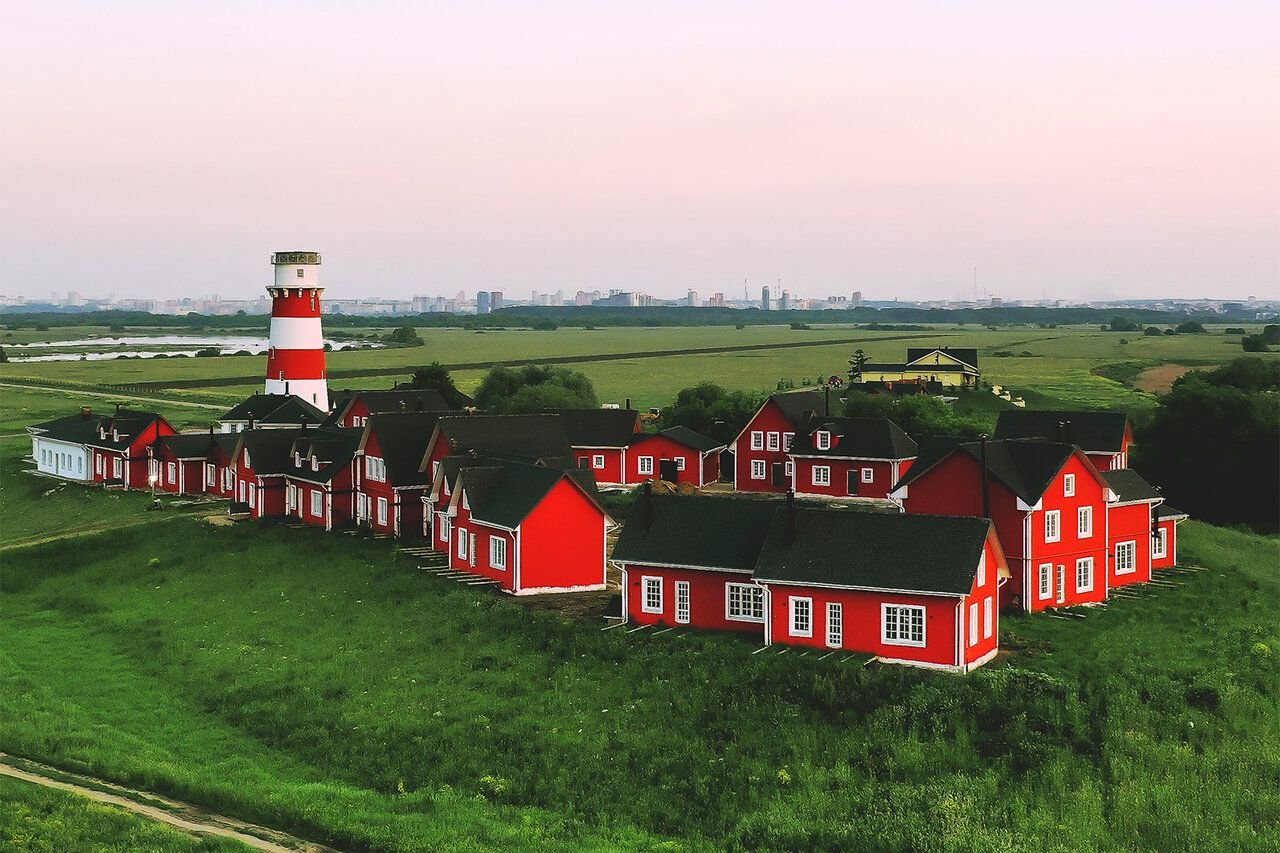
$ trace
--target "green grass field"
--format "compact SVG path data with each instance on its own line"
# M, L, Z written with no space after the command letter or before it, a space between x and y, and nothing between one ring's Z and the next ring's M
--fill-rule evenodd
M1140 601L1117 601L1082 621L1013 616L1001 625L1010 656L967 678L792 655L756 655L750 640L706 633L633 636L573 622L418 571L387 543L267 524L221 528L181 520L23 549L6 559L2 590L7 630L0 634L0 749L161 793L354 849L651 847L665 838L682 848L738 846L777 849L1275 849L1280 843L1280 792L1264 781L1280 774L1275 618L1277 541L1188 523L1182 543L1184 562L1210 567Z

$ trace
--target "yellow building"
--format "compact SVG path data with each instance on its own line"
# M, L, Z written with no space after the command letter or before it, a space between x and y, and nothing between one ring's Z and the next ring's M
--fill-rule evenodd
M972 348L944 348L908 348L906 361L902 363L884 363L866 362L851 378L853 383L880 383L890 387L898 383L916 386L930 386L946 388L976 388L980 378L977 350Z

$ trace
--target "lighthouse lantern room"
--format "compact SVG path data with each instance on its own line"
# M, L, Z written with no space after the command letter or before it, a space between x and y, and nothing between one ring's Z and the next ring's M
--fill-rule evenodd
M321 297L323 289L317 280L321 256L314 251L275 252L271 259L274 269L274 284L267 288L272 297L269 346L265 390L267 394L290 394L300 397L323 411L328 411L328 399L324 345L321 321Z

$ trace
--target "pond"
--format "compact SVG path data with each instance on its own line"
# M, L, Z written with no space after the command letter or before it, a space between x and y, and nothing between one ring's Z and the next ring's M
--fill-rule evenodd
M269 339L263 336L227 335L177 335L127 336L111 336L20 344L7 344L4 348L10 362L98 361L115 359L123 356L141 358L195 356L198 351L217 348L222 355L245 353L263 355L269 347ZM366 342L338 341L325 339L333 351L382 347L380 343Z

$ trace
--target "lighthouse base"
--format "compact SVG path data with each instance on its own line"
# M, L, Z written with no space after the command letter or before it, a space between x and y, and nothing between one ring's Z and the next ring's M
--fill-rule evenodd
M299 397L324 412L329 412L329 403L326 379L309 379L287 380L267 379L265 386L265 394L290 394Z

